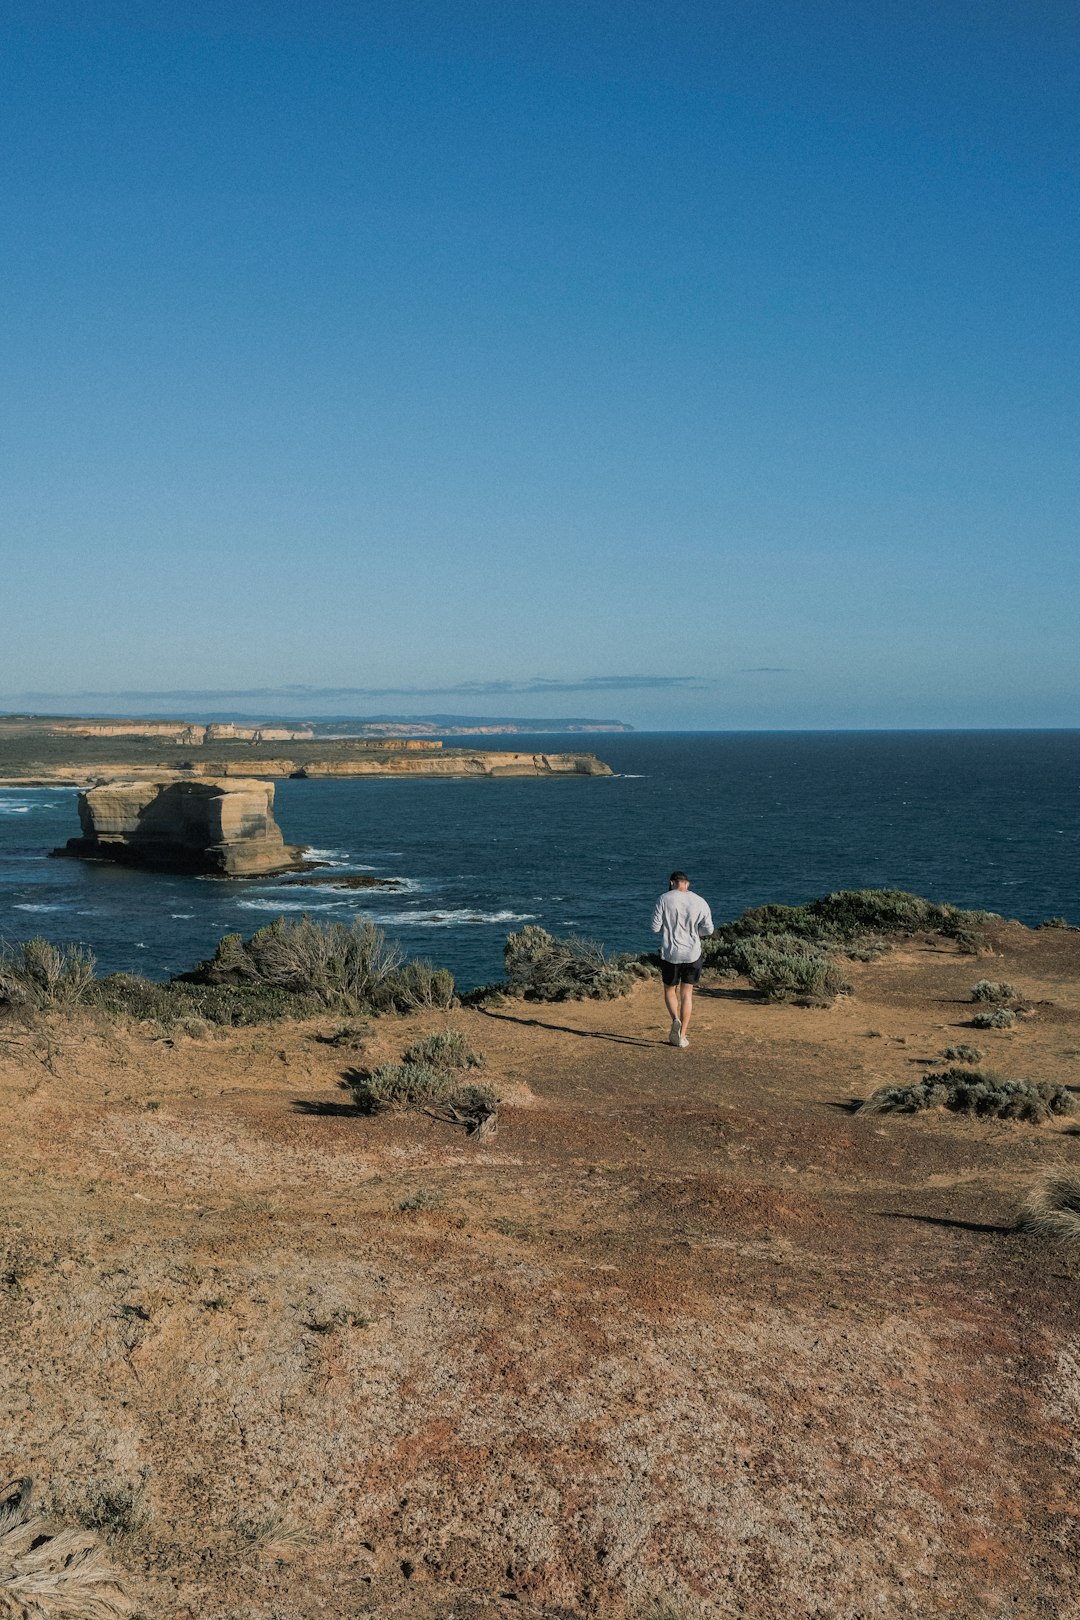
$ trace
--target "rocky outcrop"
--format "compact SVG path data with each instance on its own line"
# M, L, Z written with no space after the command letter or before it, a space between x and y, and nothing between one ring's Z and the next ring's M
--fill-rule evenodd
M315 734L310 727L297 728L277 727L257 727L243 726L233 723L210 723L205 728L205 741L209 743L223 741L244 741L254 743L264 743L274 741L311 740Z
M105 722L67 721L51 725L48 729L50 734L76 736L81 738L114 737L164 738L184 746L197 746L203 743L207 727L183 722L127 722L117 721Z
M303 847L286 845L273 814L274 785L249 779L112 782L91 788L79 794L78 808L83 835L53 853L92 859L102 859L162 870L234 876L254 876L292 869L302 865Z
M611 776L612 768L591 754L537 754L499 751L487 753L444 753L438 756L398 757L368 760L361 758L342 760L311 762L299 768L294 775L305 778L380 776L392 775L513 777L518 776Z

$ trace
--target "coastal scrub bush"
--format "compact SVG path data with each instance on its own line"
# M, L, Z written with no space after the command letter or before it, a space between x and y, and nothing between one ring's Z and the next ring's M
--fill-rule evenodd
M1045 1082L1034 1083L1021 1080L1002 1080L976 1069L950 1067L939 1072L929 1072L911 1086L884 1086L875 1091L860 1107L859 1113L874 1114L889 1112L913 1113L932 1108L941 1108L982 1118L1012 1119L1030 1123L1042 1123L1053 1116L1074 1112L1076 1104L1068 1087Z
M1069 930L1070 926L1064 916L1054 916L1044 920L1037 925L1037 929L1050 929Z
M821 949L868 961L888 950L890 940L922 932L935 932L955 939L962 949L978 950L978 940L971 927L993 920L994 914L983 911L964 911L947 904L932 903L905 891L886 889L878 890L843 890L801 905L769 904L747 910L738 918L720 927L702 946L707 964L734 975L745 971L738 949L740 942L752 937L795 936Z
M549 1002L586 998L610 999L627 994L636 981L648 975L649 969L635 957L627 954L609 957L598 943L575 937L557 938L539 926L529 925L508 936L503 950L508 986L512 993L534 1001Z
M804 1005L830 1006L838 995L851 993L840 962L830 953L795 935L782 934L752 937L741 942L736 954L739 971L743 972L755 989L774 1002L797 1002Z
M458 1077L453 1071L427 1062L391 1063L387 1062L367 1071L361 1071L351 1078L349 1084L358 1107L366 1113L393 1107L414 1107L448 1098L458 1085Z
M20 944L0 946L0 1005L31 1011L45 1011L75 1006L85 1000L94 982L94 954L80 945L57 946L42 938L36 937Z
M1000 1003L1018 1000L1019 993L1013 985L1005 981L993 981L986 979L981 979L972 986L970 994L971 1000L977 1002Z
M485 1060L482 1055L471 1050L460 1031L450 1030L435 1033L413 1044L404 1051L402 1062L406 1064L426 1064L453 1070L483 1066Z
M1042 1237L1073 1243L1080 1242L1080 1173L1066 1168L1049 1171L1031 1188L1021 1207L1017 1222L1018 1230Z
M1003 1029L1015 1027L1016 1019L1016 1013L1008 1008L999 1006L992 1011L981 1011L975 1014L970 1021L972 1028L989 1029Z
M941 1055L947 1060L955 1060L965 1063L977 1063L984 1057L980 1048L967 1043L960 1043L955 1045L951 1045L944 1049Z
M399 948L389 945L382 931L366 917L320 925L306 915L299 919L276 918L244 941L238 933L223 936L212 959L201 964L185 979L212 984L257 984L284 991L290 995L308 997L324 1006L355 1012L386 1001L389 982L402 963Z
M115 973L94 982L87 999L110 1015L145 1022L154 1021L168 1030L200 1019L217 1026L241 1027L317 1013L322 1005L313 999L298 1004L298 999L282 991L260 984L193 984L183 981L155 982L133 974Z
M437 967L421 958L408 961L387 976L382 985L383 1004L398 1011L406 1012L431 1009L448 1010L458 1004L454 977L450 970Z

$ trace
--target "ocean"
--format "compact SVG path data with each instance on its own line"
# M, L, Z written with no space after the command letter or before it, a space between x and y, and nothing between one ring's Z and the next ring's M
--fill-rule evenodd
M222 933L253 930L277 915L309 913L322 921L369 915L407 950L453 969L463 987L501 977L504 936L527 922L600 940L611 949L650 950L649 913L672 867L685 869L720 921L766 901L800 902L840 888L895 887L967 907L987 908L1032 924L1054 915L1080 921L1080 731L1036 732L684 733L449 739L456 744L558 751L591 747L619 773L613 778L462 780L375 779L287 781L276 783L276 815L288 841L308 844L329 872L373 874L401 879L400 891L291 889L279 879L233 880L181 877L49 857L48 852L79 832L74 789L0 787L0 938L11 941L37 935L91 946L103 971L124 970L164 978L207 956Z

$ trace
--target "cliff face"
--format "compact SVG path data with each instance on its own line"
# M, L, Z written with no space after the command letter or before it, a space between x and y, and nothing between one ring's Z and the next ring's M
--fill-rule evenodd
M307 778L364 776L368 775L477 776L493 777L578 775L609 776L613 774L611 768L591 754L539 754L500 751L469 754L446 754L434 757L401 757L378 760L357 759L311 762L298 769L294 775Z
M236 876L260 875L293 868L301 863L302 848L286 845L273 814L274 787L271 783L246 779L113 782L81 792L78 805L83 835L53 853L168 870Z

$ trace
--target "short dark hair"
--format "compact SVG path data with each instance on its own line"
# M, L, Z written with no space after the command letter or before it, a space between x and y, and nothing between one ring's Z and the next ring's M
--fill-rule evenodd
M683 872L677 870L671 873L669 880L669 887L676 887L680 883L684 882L689 883L689 877Z

